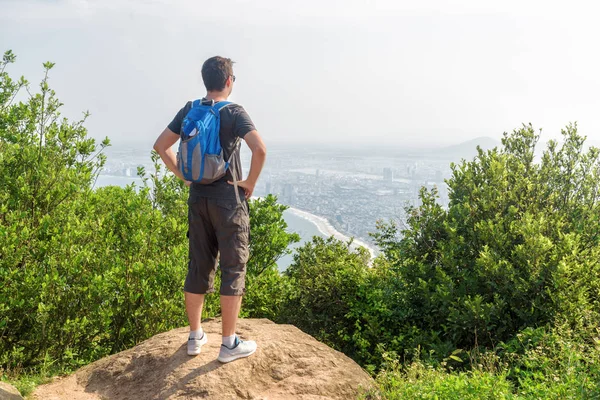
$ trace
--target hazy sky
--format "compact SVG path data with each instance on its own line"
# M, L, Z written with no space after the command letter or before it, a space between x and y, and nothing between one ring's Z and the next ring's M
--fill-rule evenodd
M594 140L600 140L600 24L596 23L600 7L594 2L506 1L461 0L457 1L261 0L245 1L153 0L0 0L0 50L12 49L19 58L9 71L36 83L41 78L43 61L56 61L50 82L65 105L64 114L72 119L88 108L92 114L87 125L94 137L108 136L116 143L138 139L150 145L186 101L204 95L200 72L203 60L216 54L234 58L236 81L232 100L245 106L267 143L293 142L312 143L359 142L374 140L384 146L454 143L480 136L497 137L527 121L544 129L546 139L557 135L562 127L570 121L579 121L580 130Z

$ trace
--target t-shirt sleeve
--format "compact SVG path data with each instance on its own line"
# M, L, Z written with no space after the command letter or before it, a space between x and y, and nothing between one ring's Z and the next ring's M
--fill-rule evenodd
M237 111L235 115L233 130L235 136L237 137L244 138L245 135L252 131L256 129L250 117L243 107L240 106Z
M179 110L179 111L173 119L169 124L168 127L172 132L176 134L180 134L183 120L187 114L186 109L189 109L191 105L191 102L188 102L184 107Z

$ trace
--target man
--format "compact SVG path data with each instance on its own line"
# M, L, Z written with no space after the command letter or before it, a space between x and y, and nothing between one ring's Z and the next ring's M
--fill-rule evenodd
M266 158L266 148L260 136L243 107L232 103L220 109L220 140L226 161L232 156L230 166L225 177L211 184L186 183L190 188L188 203L189 241L189 258L188 271L184 287L186 309L190 326L188 345L188 355L198 355L202 345L208 341L201 327L201 315L205 294L214 292L214 279L219 253L222 282L220 292L222 323L222 344L218 360L225 363L253 354L257 347L255 341L242 341L234 334L245 288L246 265L249 253L249 213L247 200L251 197ZM233 63L230 59L216 56L206 60L202 68L202 77L208 94L202 99L203 104L212 104L227 100L232 91L235 80L232 67ZM177 114L173 120L157 139L154 148L168 168L181 179L185 179L177 168L176 157L171 148L180 138L181 124L193 104L189 101ZM240 203L236 199L234 179L242 179L242 173L239 148L235 148L238 138L244 139L252 153L250 170L247 179L237 182L240 197L247 199Z

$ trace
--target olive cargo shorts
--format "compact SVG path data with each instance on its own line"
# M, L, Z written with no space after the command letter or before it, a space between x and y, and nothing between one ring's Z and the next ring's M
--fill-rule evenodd
M214 279L218 261L220 257L221 279L220 295L240 296L245 293L245 285L246 265L249 255L249 215L248 204L245 200L239 205L235 199L214 199L191 195L188 201L189 241L189 258L188 271L184 286L184 291L197 294L214 293Z

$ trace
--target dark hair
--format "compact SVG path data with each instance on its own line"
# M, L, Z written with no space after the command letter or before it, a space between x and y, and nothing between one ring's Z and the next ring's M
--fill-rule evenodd
M233 62L231 59L218 56L214 56L205 61L202 67L202 77L207 91L222 91L225 87L226 82L229 77L233 75Z

